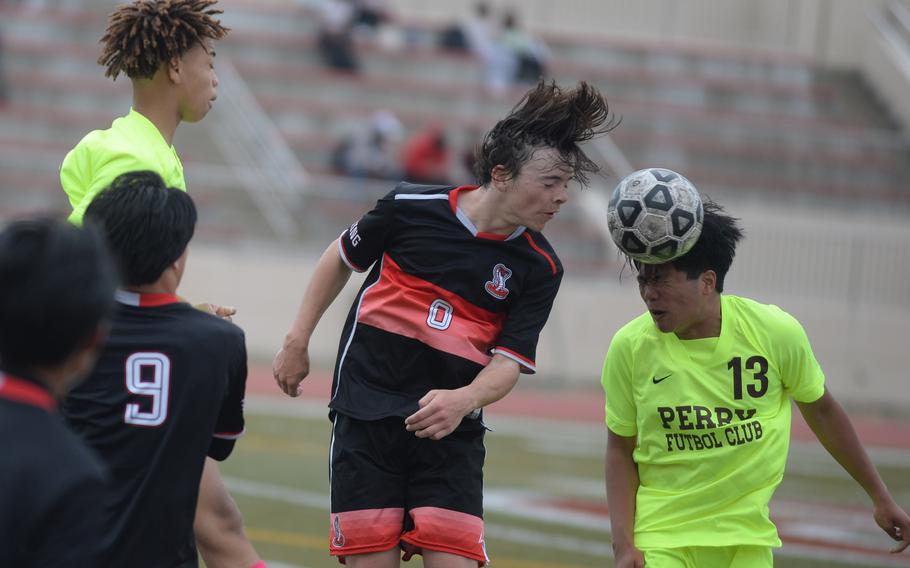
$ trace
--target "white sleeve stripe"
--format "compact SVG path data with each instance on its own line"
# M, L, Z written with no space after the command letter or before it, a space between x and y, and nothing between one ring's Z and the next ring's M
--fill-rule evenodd
M494 354L498 354L513 360L519 363L523 367L529 370L533 373L536 373L536 366L528 363L527 361L507 351L493 348L490 352Z
M449 194L398 194L394 196L396 200L423 200L442 199L449 200Z
M337 240L338 244L339 254L343 262L347 267L356 272L360 273L365 272L365 269L362 269L352 264L346 256L342 242L342 240L347 230L345 230Z
M227 440L235 440L241 438L245 433L245 429L238 433L214 433L213 436L215 438Z

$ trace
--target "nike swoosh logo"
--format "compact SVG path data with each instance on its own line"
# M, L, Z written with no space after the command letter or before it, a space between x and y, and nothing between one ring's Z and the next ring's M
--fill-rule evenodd
M672 376L672 373L669 374L659 379L655 377L657 376L652 377L652 383L657 384Z

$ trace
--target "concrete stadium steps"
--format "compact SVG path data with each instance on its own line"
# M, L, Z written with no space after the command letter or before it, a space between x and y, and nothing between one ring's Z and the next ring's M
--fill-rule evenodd
M582 78L603 88L610 98L629 98L644 104L684 104L697 107L748 113L762 112L841 121L849 121L853 107L838 104L835 90L802 85L767 83L751 78L701 76L683 72L651 70L646 67L632 66L614 69L568 61L556 61L550 66L549 75L563 83L571 84ZM395 49L368 42L359 49L364 74L403 82L440 81L450 85L457 91L458 85L481 89L482 70L478 62L470 57L434 49ZM298 36L283 37L278 34L240 30L225 39L224 45L235 57L239 52L251 58L285 64L301 63L316 66L320 64L314 41L303 39Z
M713 105L735 101L732 107L746 110L762 106L761 97L769 98L772 108L786 108L823 116L827 113L849 114L858 107L837 105L838 83L829 84L826 74L818 72L809 60L785 54L726 48L709 48L680 44L661 44L623 39L545 33L545 38L553 53L550 68L556 79L573 80L582 77L588 80L607 83L614 89L635 88L647 98L674 90ZM275 49L292 48L289 59L313 58L314 18L307 10L288 2L252 3L245 1L231 5L231 19L237 22L227 42L253 43L259 48L271 44ZM391 74L402 68L402 58L422 77L467 77L463 69L450 68L451 63L466 60L479 72L479 66L470 58L437 49L432 27L419 23L404 21L398 23L411 49L394 49L387 41L363 41L357 50L360 56L369 59L365 67L383 74ZM436 59L436 64L424 68L425 61ZM288 20L298 24L289 26Z
M665 133L666 125L655 125L653 117L624 115L624 124L616 131L615 138L635 163L660 163L686 171L696 168L713 169L711 177L734 181L733 186L773 190L850 195L857 185L874 186L865 193L880 199L899 194L906 178L894 173L907 170L904 152L859 142L847 145L837 140L854 138L855 129L822 123L802 132L803 139L779 139L772 128L760 128L761 124L741 125L748 135L735 138L733 143L716 136L716 121L690 120L688 130L677 123L678 132ZM306 134L344 131L333 124L342 121L367 121L372 110L388 108L396 112L410 130L432 121L441 121L452 134L454 145L464 147L472 138L472 134L492 125L501 112L468 112L467 103L461 109L454 105L444 115L395 98L383 99L368 90L369 86L355 81L347 87L341 85L353 79L343 78L335 88L320 86L328 93L346 91L352 99L365 102L348 102L339 106L328 100L302 93L307 88L258 89L260 100L309 167L314 153L326 162L332 145L313 146ZM756 184L757 179L769 185Z

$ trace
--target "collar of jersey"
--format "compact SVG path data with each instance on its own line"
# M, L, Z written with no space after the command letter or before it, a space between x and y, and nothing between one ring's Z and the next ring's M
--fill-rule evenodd
M171 294L161 293L141 294L119 289L115 292L115 297L118 302L123 304L140 307L154 307L178 303L181 301L177 296Z
M504 241L516 238L522 234L527 228L523 226L519 226L513 233L507 235L483 232L479 232L474 224L466 214L458 207L457 202L459 192L464 191L472 191L477 189L481 186L475 185L464 185L451 190L449 194L449 201L452 212L465 227L470 231L473 236L484 239Z
M49 412L54 411L57 406L56 401L45 387L34 382L16 377L0 372L0 398L22 403L37 407Z

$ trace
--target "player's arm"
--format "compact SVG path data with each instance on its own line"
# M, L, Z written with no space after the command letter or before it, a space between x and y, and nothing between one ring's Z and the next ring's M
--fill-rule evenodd
M289 395L296 398L301 381L308 375L310 368L308 345L312 333L321 317L338 295L349 279L352 271L340 257L337 239L327 248L318 262L312 277L308 285L294 322L273 362L273 374L280 388Z
M194 524L194 531L198 549L208 568L262 568L266 565L261 560L245 533L242 515L236 503L229 493L222 479L217 462L207 457L201 479Z
M636 497L640 482L637 466L632 458L636 443L636 437L621 436L608 429L608 439L605 460L607 499L612 533L615 564L616 568L642 568L644 564L643 554L634 546L634 522Z
M415 433L417 437L438 440L453 432L464 417L475 409L482 408L502 398L511 391L517 382L520 372L520 365L512 359L497 354L493 356L488 364L469 385L456 389L433 389L418 401L420 409L405 420L407 430Z
M878 525L898 543L891 552L900 553L910 545L910 516L895 502L864 449L846 413L838 402L826 389L822 397L813 402L796 402L807 423L828 452L863 488L872 500L874 507L874 517Z

